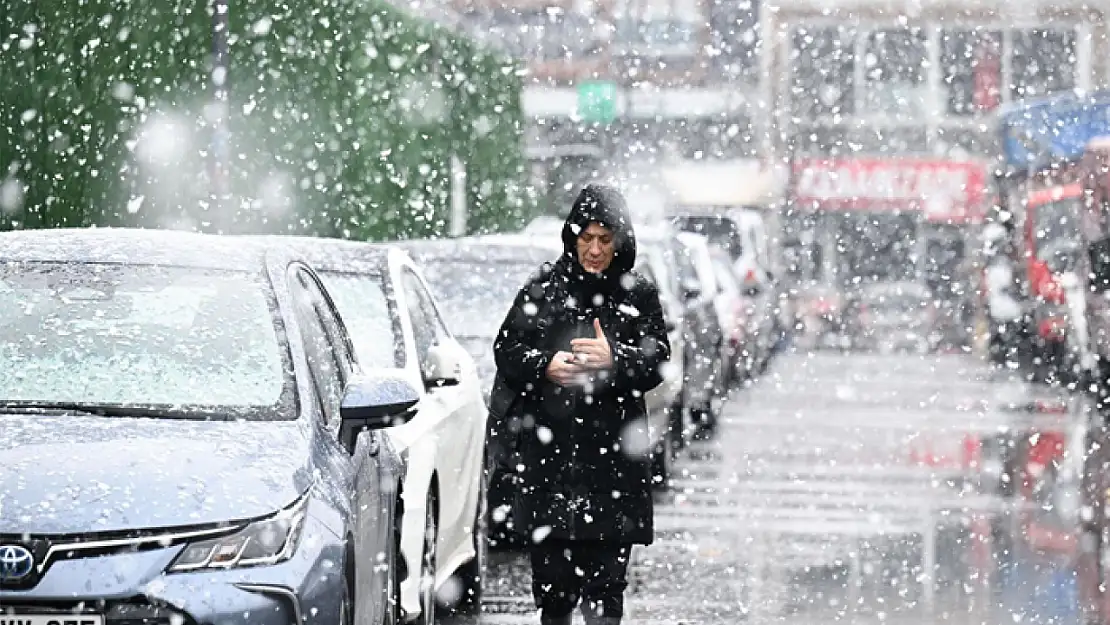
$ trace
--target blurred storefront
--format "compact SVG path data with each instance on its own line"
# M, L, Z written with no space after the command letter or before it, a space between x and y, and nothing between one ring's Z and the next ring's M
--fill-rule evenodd
M986 161L911 157L846 157L842 158L803 158L794 161L789 197L783 216L783 253L787 277L798 293L833 291L846 294L870 282L911 282L925 285L944 312L945 330L958 343L965 341L975 305L973 277L972 228L982 222L989 199Z

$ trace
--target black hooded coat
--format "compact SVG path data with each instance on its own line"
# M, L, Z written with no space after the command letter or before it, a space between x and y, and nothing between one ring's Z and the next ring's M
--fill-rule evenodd
M580 193L562 230L564 253L554 265L545 265L520 291L502 325L494 347L496 363L506 385L516 393L514 417L503 429L518 478L511 511L517 530L536 543L545 537L574 540L601 540L633 544L650 544L653 539L651 448L643 394L662 383L660 368L671 353L656 285L632 271L636 255L636 243L627 208L618 191L593 184ZM598 318L612 352L613 368L591 375L584 386L562 387L546 379L546 369L557 351L571 352L571 339L595 337L593 321ZM590 274L577 262L576 237L592 222L613 230L616 254L609 268L601 274Z

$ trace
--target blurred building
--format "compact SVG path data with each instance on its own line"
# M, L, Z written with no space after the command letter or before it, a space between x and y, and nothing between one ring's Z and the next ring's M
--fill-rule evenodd
M589 174L625 157L659 153L690 158L730 158L754 154L753 107L759 81L758 0L450 0L469 33L524 60L528 73L523 101L532 123L528 136L537 186L556 190L581 183Z
M775 79L768 91L772 93L776 144L780 154L830 156L849 154L924 154L955 157L991 156L996 150L992 116L998 108L1016 100L1073 90L1089 90L1107 82L1107 28L1097 4L1075 0L1048 2L985 0L840 1L789 0L773 11L767 25L770 41L765 73Z

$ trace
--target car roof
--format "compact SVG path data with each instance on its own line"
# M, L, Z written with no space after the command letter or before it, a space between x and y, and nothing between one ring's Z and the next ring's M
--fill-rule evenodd
M127 228L61 228L57 229L11 231L0 233L0 261L21 261L164 265L218 270L257 271L266 265L269 256L266 246L242 242L238 237L173 230L162 230Z
M395 244L410 254L417 263L454 260L461 261L508 262L526 262L538 264L556 260L561 250L561 245L556 247L541 244L533 237L526 235L517 236L507 235L487 235L483 236L449 239L401 241Z
M289 235L245 235L236 238L253 242L271 249L282 249L287 250L301 258L316 270L327 272L384 273L391 255L403 255L402 251L391 244L373 243L333 238Z

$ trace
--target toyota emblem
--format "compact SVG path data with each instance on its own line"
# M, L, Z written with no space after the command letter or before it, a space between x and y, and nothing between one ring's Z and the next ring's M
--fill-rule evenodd
M2 545L0 549L0 582L16 582L24 580L34 570L34 557L31 551L20 545Z

